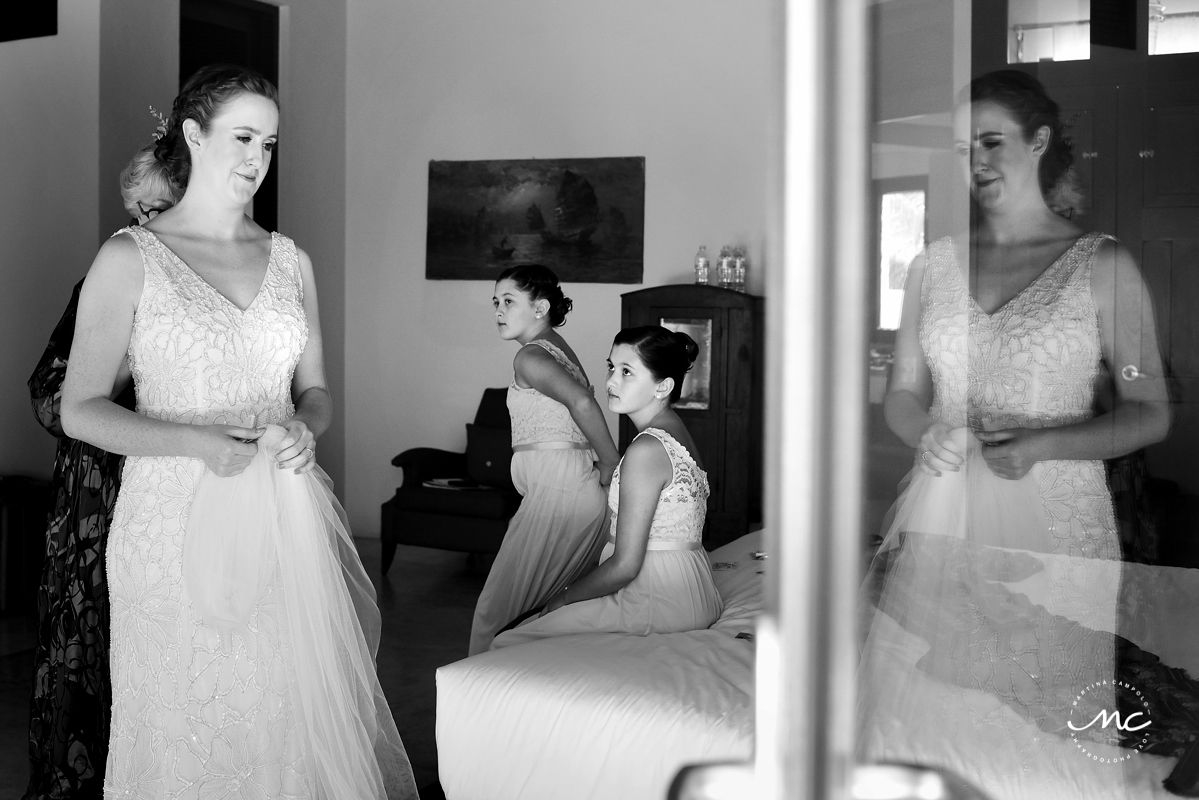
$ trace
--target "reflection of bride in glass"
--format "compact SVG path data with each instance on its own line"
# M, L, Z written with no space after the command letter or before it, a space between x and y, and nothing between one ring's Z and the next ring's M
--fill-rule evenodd
M969 235L936 240L910 267L892 377L885 403L888 424L918 455L891 513L865 585L870 614L859 673L858 757L866 761L906 761L953 770L998 798L1118 797L1162 780L1130 770L1114 729L1071 731L1070 720L1113 706L1120 548L1103 462L1164 438L1170 419L1149 296L1129 251L1108 235L1083 231L1061 213L1056 200L1070 175L1071 153L1055 104L1034 77L1007 69L975 78L955 115L955 140L967 170L973 211ZM1114 379L1112 411L1094 413L1095 387L1105 366ZM1088 753L1112 759L1100 770Z

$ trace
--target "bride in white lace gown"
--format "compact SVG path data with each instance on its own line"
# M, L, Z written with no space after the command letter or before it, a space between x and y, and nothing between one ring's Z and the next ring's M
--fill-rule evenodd
M416 798L411 769L374 671L379 614L340 509L315 461L315 440L330 425L331 407L325 384L312 264L289 238L261 229L244 212L269 168L279 122L275 88L255 73L235 67L206 67L183 87L156 153L167 175L185 192L178 204L145 227L121 230L102 246L84 284L62 405L63 425L71 435L127 457L107 551L112 611L113 719L105 798ZM113 378L127 353L135 385L138 410L130 413L109 401Z
M639 432L627 448L609 488L610 533L598 566L550 598L541 615L497 636L491 647L500 648L548 637L582 633L623 633L637 635L706 629L718 618L722 607L702 540L709 490L706 474L695 457L695 444L671 403L680 395L683 377L699 350L691 337L656 326L623 329L616 338L609 359L607 389L610 409L627 415Z
M1117 581L1109 580L1121 552L1102 460L1140 448L1165 436L1169 416L1149 297L1132 257L1109 236L1085 232L1051 209L1046 199L1071 163L1056 106L1036 80L1021 72L1003 71L976 78L954 121L959 151L966 159L976 216L970 237L937 240L911 265L886 412L889 425L918 453L865 584L868 625L858 674L858 756L865 761L895 761L949 768L999 800L1057 797L1131 797L1154 782L1120 766L1134 751L1095 727L1072 738L1069 723L1115 707ZM1104 366L1115 378L1113 411L1096 413L1094 394Z

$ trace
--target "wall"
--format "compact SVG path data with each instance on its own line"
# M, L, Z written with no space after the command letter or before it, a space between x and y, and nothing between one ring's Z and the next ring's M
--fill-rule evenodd
M292 237L311 258L316 272L327 379L336 411L332 428L319 440L319 462L332 478L344 500L346 445L344 419L345 398L346 254L347 185L346 168L346 0L293 0L281 5L280 147L287 157L279 174L279 230Z
M97 239L98 144L99 5L92 0L58 0L58 35L0 43L0 176L0 264L4 270L0 295L0 417L0 474L50 475L55 441L34 421L26 383L70 295L72 285L84 274L95 252Z
M702 0L611 0L605 3L553 0L406 0L357 0L348 6L347 116L346 295L346 389L347 505L355 535L377 535L380 505L403 477L389 459L407 447L427 445L459 450L483 387L507 385L516 348L496 336L490 307L491 282L424 280L424 250L428 160L638 156L646 157L645 276L642 285L567 284L576 307L563 331L602 394L604 358L620 322L620 293L648 286L691 280L690 262L699 243L715 252L724 242L745 241L751 246L750 291L760 291L767 200L769 100L776 67L771 57L771 4Z
M129 222L129 214L124 210L119 190L119 174L138 148L151 140L157 124L147 108L152 105L165 115L169 115L173 99L178 90L179 54L179 3L159 0L101 0L100 46L99 155L99 184L98 188L99 238L103 239Z

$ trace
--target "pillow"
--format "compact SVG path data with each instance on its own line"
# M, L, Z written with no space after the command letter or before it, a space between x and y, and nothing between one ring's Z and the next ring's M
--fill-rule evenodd
M510 466L512 454L510 429L484 426L467 423L467 444L466 451L467 473L470 478L481 484L506 488L515 490L511 479Z

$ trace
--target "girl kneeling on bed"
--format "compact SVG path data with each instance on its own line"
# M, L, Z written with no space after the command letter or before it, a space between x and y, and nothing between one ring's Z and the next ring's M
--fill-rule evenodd
M608 361L607 397L609 410L627 415L638 431L617 467L609 490L610 534L597 567L550 598L541 614L497 636L492 649L552 636L609 632L643 635L708 628L723 609L701 541L709 492L707 476L695 457L694 441L671 404L679 397L684 376L696 358L698 347L690 337L655 325L623 329L615 338Z

